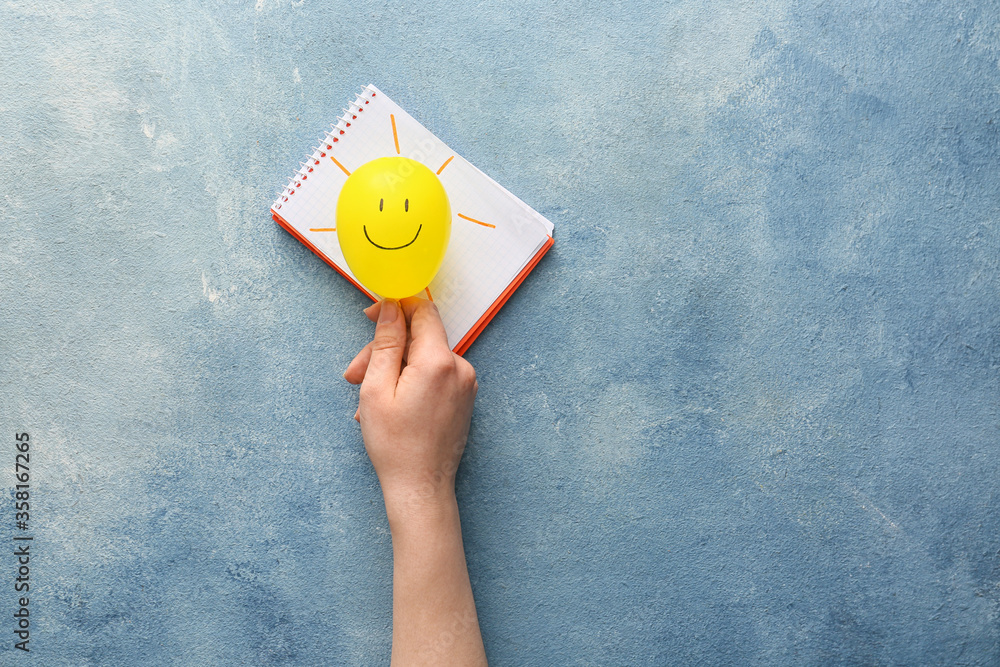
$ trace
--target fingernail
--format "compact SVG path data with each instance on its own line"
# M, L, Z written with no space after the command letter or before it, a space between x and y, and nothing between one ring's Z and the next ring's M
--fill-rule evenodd
M386 324L394 322L397 317L398 309L396 302L388 298L387 300L383 301L379 316L378 324Z

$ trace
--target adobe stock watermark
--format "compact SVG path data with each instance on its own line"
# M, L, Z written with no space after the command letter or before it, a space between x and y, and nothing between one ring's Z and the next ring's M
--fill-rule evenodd
M30 612L29 607L31 546L33 538L30 534L30 435L24 431L14 435L14 476L16 481L12 495L14 506L14 532L12 541L15 560L15 575L13 581L15 604L14 619L15 649L30 653Z
M410 510L414 511L426 506L428 502L440 497L441 492L446 490L454 493L455 477L467 443L463 440L456 443L450 447L446 459L441 466L432 471L427 471L415 486L411 487L406 495L399 500Z
M422 651L430 664L447 664L447 658L460 637L466 636L478 628L478 618L474 609L454 614L449 626L435 637ZM482 667L486 666L487 662L481 662ZM477 665L473 667L481 667Z

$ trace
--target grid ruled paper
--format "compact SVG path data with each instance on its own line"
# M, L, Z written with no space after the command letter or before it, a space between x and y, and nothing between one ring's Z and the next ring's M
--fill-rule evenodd
M452 211L452 231L443 264L428 289L441 314L451 347L455 348L552 236L553 224L456 153L374 86L369 84L347 110L324 141L274 203L271 208L330 261L353 278L341 252L335 231L316 231L336 228L336 202L347 175L334 160L351 172L372 159L398 155L418 161L437 173L448 195ZM399 150L397 154L390 115L395 119ZM487 227L467 218L493 226Z

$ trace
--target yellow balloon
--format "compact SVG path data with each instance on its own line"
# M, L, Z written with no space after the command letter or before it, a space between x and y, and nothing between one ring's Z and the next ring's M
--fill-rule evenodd
M340 192L336 213L338 241L351 272L366 287L383 297L400 298L415 295L428 286L440 267L449 241L451 228L451 211L447 195L438 177L428 168L419 162L403 157L383 157L366 163L351 173Z

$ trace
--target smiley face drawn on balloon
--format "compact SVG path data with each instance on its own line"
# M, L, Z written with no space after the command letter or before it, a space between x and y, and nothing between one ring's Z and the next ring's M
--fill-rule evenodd
M449 241L451 229L451 209L445 189L434 172L419 162L405 157L381 157L366 163L352 172L341 189L336 210L338 240L345 259L352 272L359 281L382 297L401 298L413 295L426 288L441 266Z

